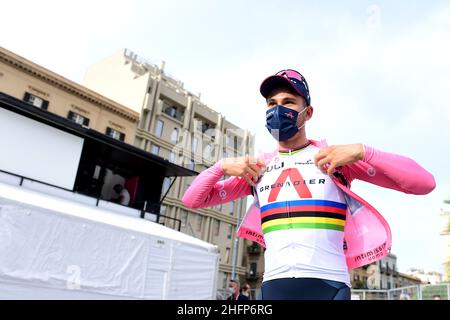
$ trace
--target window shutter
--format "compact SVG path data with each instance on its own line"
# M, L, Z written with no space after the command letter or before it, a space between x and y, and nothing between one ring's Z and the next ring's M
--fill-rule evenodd
M89 119L88 118L84 118L83 123L84 126L89 126Z
M125 137L125 134L124 133L120 133L120 139L119 137L120 141L124 141Z
M106 135L111 136L111 128L109 127L107 127L106 131Z

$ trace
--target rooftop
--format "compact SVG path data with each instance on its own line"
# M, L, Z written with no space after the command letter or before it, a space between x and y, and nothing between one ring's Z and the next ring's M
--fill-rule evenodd
M104 96L60 75L22 57L0 46L0 61L10 65L44 81L49 83L54 86L75 95L92 103L96 104L131 120L135 122L139 121L139 113L132 110Z

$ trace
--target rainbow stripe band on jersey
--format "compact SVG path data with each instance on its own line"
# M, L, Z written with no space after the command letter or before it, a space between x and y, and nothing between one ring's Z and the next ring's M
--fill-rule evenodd
M263 233L265 234L272 231L282 230L296 228L319 229L327 229L340 231L344 231L347 205L343 203L326 200L318 200L309 199L305 200L286 201L271 203L261 207L261 218Z

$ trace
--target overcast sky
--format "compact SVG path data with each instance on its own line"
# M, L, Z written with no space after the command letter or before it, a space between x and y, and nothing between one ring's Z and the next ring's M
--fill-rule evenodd
M413 267L443 272L443 242L440 235L442 224L439 215L445 198L450 198L450 171L448 167L450 155L450 100L448 95L450 83L450 3L445 1L212 1L140 1L136 0L116 1L30 1L16 0L3 3L0 24L0 45L81 84L87 67L125 47L154 62L166 61L166 70L180 80L194 93L201 92L203 101L241 127L250 129L256 136L256 148L266 149L275 143L264 127L264 101L259 94L259 85L266 76L285 68L297 69L304 74L310 86L314 117L306 126L308 138L317 139L326 138L330 144L363 143L379 149L409 156L433 173L437 182L436 190L427 196L412 196L359 182L353 183L353 189L372 204L386 217L393 231L393 253L397 255L400 272Z

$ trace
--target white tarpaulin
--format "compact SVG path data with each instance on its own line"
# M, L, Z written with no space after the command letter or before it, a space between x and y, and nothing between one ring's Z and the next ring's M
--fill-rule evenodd
M0 167L2 170L71 190L73 188L83 147L84 139L8 110L0 108L0 150L2 150L2 155L0 158Z
M11 185L0 183L0 299L203 299L215 299L216 282L218 263L218 254L216 246L152 222L109 212L103 209Z

